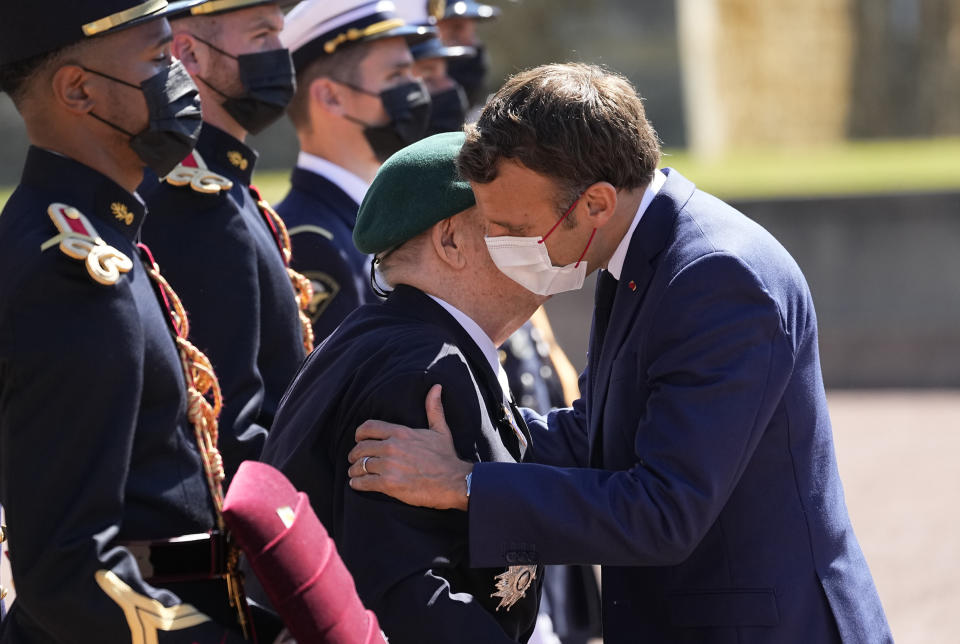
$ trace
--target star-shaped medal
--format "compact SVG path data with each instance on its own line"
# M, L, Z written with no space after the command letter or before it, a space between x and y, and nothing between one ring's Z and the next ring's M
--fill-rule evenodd
M516 565L510 567L504 572L495 577L497 591L491 594L491 597L500 597L500 602L496 609L504 608L508 611L518 601L524 597L526 592L531 586L536 578L537 565Z

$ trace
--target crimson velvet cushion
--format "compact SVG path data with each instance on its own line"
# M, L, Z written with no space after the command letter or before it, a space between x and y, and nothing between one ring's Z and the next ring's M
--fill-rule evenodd
M354 644L383 644L384 640L374 614L364 608L356 592L353 579L340 557L332 540L312 509L307 496L297 491L281 472L263 463L248 461L241 463L224 500L223 516L236 542L244 552L274 607L296 640L302 643Z

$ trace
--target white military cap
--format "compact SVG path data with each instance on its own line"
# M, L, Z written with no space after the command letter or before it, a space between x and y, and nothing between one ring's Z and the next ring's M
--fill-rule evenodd
M296 69L300 70L319 57L333 54L344 47L387 37L403 37L412 45L425 41L436 33L431 27L406 23L397 12L394 2L387 0L303 0L287 14L284 28L281 34L281 42L290 50Z

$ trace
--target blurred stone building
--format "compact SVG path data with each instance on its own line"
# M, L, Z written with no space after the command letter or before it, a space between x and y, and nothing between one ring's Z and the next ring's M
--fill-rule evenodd
M849 138L960 135L960 0L516 0L486 0L503 8L502 18L482 25L480 33L492 55L489 89L494 91L511 72L544 63L574 60L604 64L629 76L646 99L647 111L666 146L690 148L708 157L735 147L823 144ZM0 186L16 183L26 148L22 125L7 97L0 95ZM296 138L285 119L250 141L261 153L260 169L290 168L296 156Z
M851 99L851 54L853 47L852 17L846 0L763 0L678 0L678 26L689 146L701 155L716 155L731 147L809 144L839 141L845 138Z
M852 101L848 133L853 137L926 136L960 133L960 0L851 0L856 35L853 56Z
M831 143L849 138L951 135L960 133L960 0L682 0L678 0L678 28L688 139L690 148L707 156L731 147Z
M521 0L515 3L502 0L503 18L482 28L493 56L492 90L510 72L545 62L576 60L605 64L631 78L647 100L647 111L667 146L688 147L704 155L716 155L731 147L810 145L836 142L849 138L960 135L960 0Z

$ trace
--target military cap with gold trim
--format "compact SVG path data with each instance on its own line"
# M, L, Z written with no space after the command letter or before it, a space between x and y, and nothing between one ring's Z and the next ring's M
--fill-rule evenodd
M152 20L168 17L176 8L171 5L199 5L204 0L186 0L176 3L169 3L165 0L102 0L95 2L72 0L55 0L44 2L18 2L16 8L6 12L0 22L0 65L12 63L55 51L88 38L102 36Z
M283 44L290 50L296 67L298 71L321 56L330 55L344 47L352 44L390 37L404 37L411 46L434 36L436 31L430 26L409 25L397 14L395 4L389 0L304 0L289 13L281 37Z
M173 19L193 16L214 15L244 9L263 4L277 4L282 10L287 10L297 4L298 0L202 0L198 2L191 0L181 0L169 3L173 7L170 18Z
M471 0L427 0L432 14L438 15L438 19L461 18L469 18L481 20L486 20L498 17L501 13L501 8Z
M398 14L410 25L434 26L442 16L442 8L435 3L424 0L393 0ZM445 46L437 35L426 40L417 44L410 45L411 54L415 60L443 58L449 59L476 55L476 48L468 46ZM432 8L435 12L437 8L441 9L439 13L429 14Z
M464 132L452 132L434 135L404 148L388 158L378 171L360 207L353 235L354 244L363 253L378 254L398 246L425 231L435 224L475 205L475 196L468 182L461 177L456 167L456 159L465 140Z

